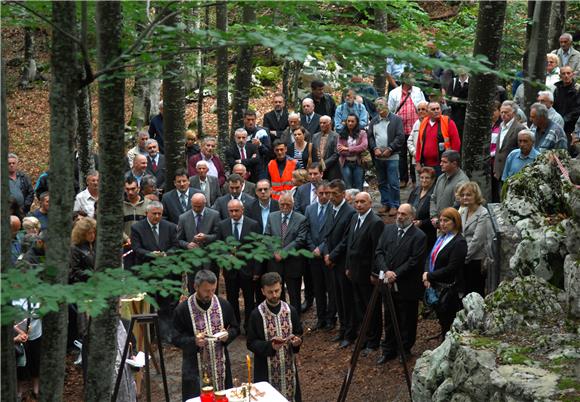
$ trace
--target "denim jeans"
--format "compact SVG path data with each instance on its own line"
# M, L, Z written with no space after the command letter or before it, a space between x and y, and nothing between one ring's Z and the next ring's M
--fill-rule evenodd
M393 208L398 208L400 204L399 161L397 160L383 160L375 159L375 165L377 173L379 185L378 185L381 198L381 204Z
M343 179L347 188L354 188L358 189L362 192L364 181L364 169L357 163L345 162L342 168Z

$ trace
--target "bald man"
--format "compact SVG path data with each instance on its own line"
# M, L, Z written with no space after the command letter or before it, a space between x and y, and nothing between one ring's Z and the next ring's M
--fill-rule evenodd
M372 209L372 200L370 194L366 192L360 192L355 196L354 207L357 213L351 219L347 242L346 265L346 275L351 281L353 285L355 316L361 320L369 306L372 290L371 275L375 252L378 242L383 230L384 223ZM382 331L380 302L378 299L376 304L373 308L373 318L367 333L367 340L361 353L365 356L371 351L378 350ZM350 344L350 340L346 339L339 346Z
M422 297L423 291L421 281L426 252L426 235L412 223L416 215L414 207L409 204L402 204L397 210L396 223L385 226L377 247L375 257L374 271L377 275L381 271L385 272L384 282L391 286L394 303L405 354L410 355L416 338L416 333L418 309L418 300ZM382 356L377 360L377 364L381 365L397 357L398 350L389 311L387 304L388 300L383 297L384 307L385 338L381 344L382 350Z
M256 184L248 180L248 171L245 165L241 164L242 163L238 163L233 166L232 170L232 174L238 174L242 179L242 193L245 193L253 197L255 196ZM223 187L223 194L230 194L229 189L229 183L227 180Z
M302 112L300 118L301 125L306 128L309 133L315 133L320 131L320 115L314 112L315 105L313 100L309 98L305 98L302 102Z

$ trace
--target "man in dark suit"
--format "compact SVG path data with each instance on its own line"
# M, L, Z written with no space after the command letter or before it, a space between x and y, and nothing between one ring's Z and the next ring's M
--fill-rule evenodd
M215 176L208 176L208 163L204 160L199 160L196 164L197 175L190 178L190 187L198 189L206 196L206 200L208 205L212 205L219 196L221 196L221 192L218 180Z
M265 233L269 215L273 212L279 211L279 206L278 201L271 199L271 187L270 182L266 179L262 179L256 185L256 198L249 208L248 216L255 220L259 223L261 230L261 234Z
M136 258L136 264L141 264L149 262L161 257L165 256L167 252L178 248L179 244L177 240L176 225L172 223L162 219L163 211L163 204L156 201L151 201L147 207L146 212L146 219L136 222L131 228L131 246ZM154 296L159 306L158 314L160 321L160 328L163 340L169 342L172 336L172 316L173 310L177 303L177 299L173 296L162 296L158 294ZM169 278L180 280L179 276Z
M334 100L331 94L324 92L325 83L319 80L315 80L311 82L311 93L306 97L313 99L315 106L314 110L318 115L325 116L323 115L334 117L336 109L336 105Z
M239 293L241 289L244 300L244 328L247 328L249 316L256 305L255 295L257 288L259 288L260 271L261 265L252 261L240 269L224 270L224 276L226 288L227 300L233 307L236 318L240 320ZM224 240L230 236L243 243L248 235L252 233L260 233L260 229L258 223L254 220L244 215L244 206L239 199L231 199L227 205L229 217L218 223L217 228L217 240Z
M229 168L233 171L235 165L240 164L244 165L249 173L249 177L243 177L249 179L255 183L263 172L264 168L264 162L259 153L258 148L255 144L247 142L248 134L244 128L237 128L234 134L234 142L226 149L225 154L226 162Z
M198 174L196 166L198 161L203 160L207 161L208 170L207 175L217 177L220 187L224 184L226 179L224 165L220 158L215 153L217 145L217 137L207 136L203 138L202 143L201 152L192 156L188 162L188 173L190 177Z
M317 323L315 329L319 329L330 330L334 328L336 317L336 298L332 272L325 267L320 248L322 244L327 222L332 209L329 202L329 195L328 182L322 181L317 184L317 202L312 203L306 208L305 215L307 222L307 244L308 250L314 254L314 258L307 261L313 282L316 301Z
M501 180L507 157L511 151L518 148L518 133L526 127L518 123L515 119L518 109L517 103L507 100L502 103L500 110L500 117L502 121L500 125L500 132L498 136L496 152L494 163L494 174L492 180L492 184L495 188L495 194L500 194L502 185ZM498 199L493 202L501 201Z
M326 231L320 251L324 258L325 265L333 274L337 308L340 324L339 334L331 340L340 343L340 347L346 347L356 340L356 332L354 326L354 298L352 284L346 276L346 268L345 263L347 239L350 228L350 223L355 212L353 208L346 203L345 196L346 186L342 180L333 180L329 185L331 212L326 223Z
M309 98L304 98L302 104L301 125L306 128L311 135L315 133L320 131L320 126L319 121L321 116L313 111L315 106L313 100Z
M230 193L222 196L218 198L212 206L212 210L213 209L219 212L222 220L227 219L229 215L228 210L228 203L233 199L239 199L243 203L245 211L244 212L247 216L249 208L254 201L254 198L242 192L242 177L237 174L232 174L228 177L228 181L229 189Z
M193 194L202 192L198 189L190 187L190 182L185 169L176 169L174 184L175 185L175 189L168 192L162 197L162 201L164 210L164 218L173 223L177 224L179 220L179 216L190 209L191 209L191 197Z
M350 229L347 242L346 275L351 281L353 285L357 321L362 319L369 305L372 292L371 275L374 258L375 250L384 227L384 223L372 210L372 200L370 194L366 192L360 192L355 197L354 203L357 214L353 215L350 225ZM382 329L380 300L373 307L372 319L367 334L365 348L362 352L363 356L368 355L372 350L378 350Z
M307 230L305 217L300 213L293 211L294 202L292 196L289 192L284 192L279 200L279 204L280 210L270 214L265 234L280 239L281 250L288 250L299 249L306 245ZM300 313L301 307L301 297L300 293L301 287L304 262L303 258L291 256L283 257L280 251L275 251L273 259L270 260L268 266L268 272L277 272L282 277L283 287L285 283L288 291L290 304Z
M238 163L233 166L232 170L232 174L238 174L242 179L242 193L245 193L252 197L255 197L255 192L256 184L251 182L246 179L248 175L246 167L242 164ZM229 194L229 184L227 180L222 189L223 194Z
M206 199L204 193L195 193L191 198L191 210L184 212L179 218L177 229L177 237L179 244L182 249L190 249L203 247L216 240L217 225L220 221L220 217L218 212L206 207ZM190 293L194 292L193 282L196 272L193 272L187 275L187 283ZM203 266L213 271L219 279L219 270L218 266L212 267L211 262Z
M146 147L148 152L147 161L147 167L146 172L152 175L156 178L157 184L157 188L163 190L165 186L165 182L166 166L165 157L159 151L159 146L157 141L153 139L147 140Z
M319 160L323 161L323 179L330 181L337 179L342 179L342 173L339 161L339 155L337 151L337 145L339 136L336 132L332 130L332 118L325 115L320 117L320 131L314 134L312 140L313 146L319 151Z
M264 128L269 131L269 134L271 139L271 143L273 143L275 139L279 139L281 137L282 133L288 126L288 111L285 106L285 102L284 97L281 93L275 93L273 99L274 109L264 115L263 124Z
M418 300L422 297L423 291L421 282L426 252L426 235L413 224L416 214L414 208L409 204L402 204L397 211L396 224L387 225L384 229L379 241L376 252L374 271L376 273L383 271L386 284L391 287L396 314L405 353L410 355L411 349L415 343L418 311ZM387 295L383 295L384 309L385 336L381 346L383 351L381 357L377 360L377 364L384 364L398 355L398 349L387 303Z

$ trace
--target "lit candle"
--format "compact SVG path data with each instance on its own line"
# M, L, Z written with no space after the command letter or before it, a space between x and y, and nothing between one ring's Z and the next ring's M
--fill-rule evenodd
M251 371L251 359L249 355L246 355L246 360L248 372L248 382L249 386L252 382Z

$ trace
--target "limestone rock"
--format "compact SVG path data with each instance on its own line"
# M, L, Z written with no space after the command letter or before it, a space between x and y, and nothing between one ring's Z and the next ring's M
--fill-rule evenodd
M552 401L557 393L557 385L559 376L542 368L532 367L521 365L502 365L492 372L490 376L491 384L496 387L501 389L504 393L508 394L522 401Z
M566 292L569 311L574 317L580 318L580 265L576 255L568 254L564 261L564 287Z

